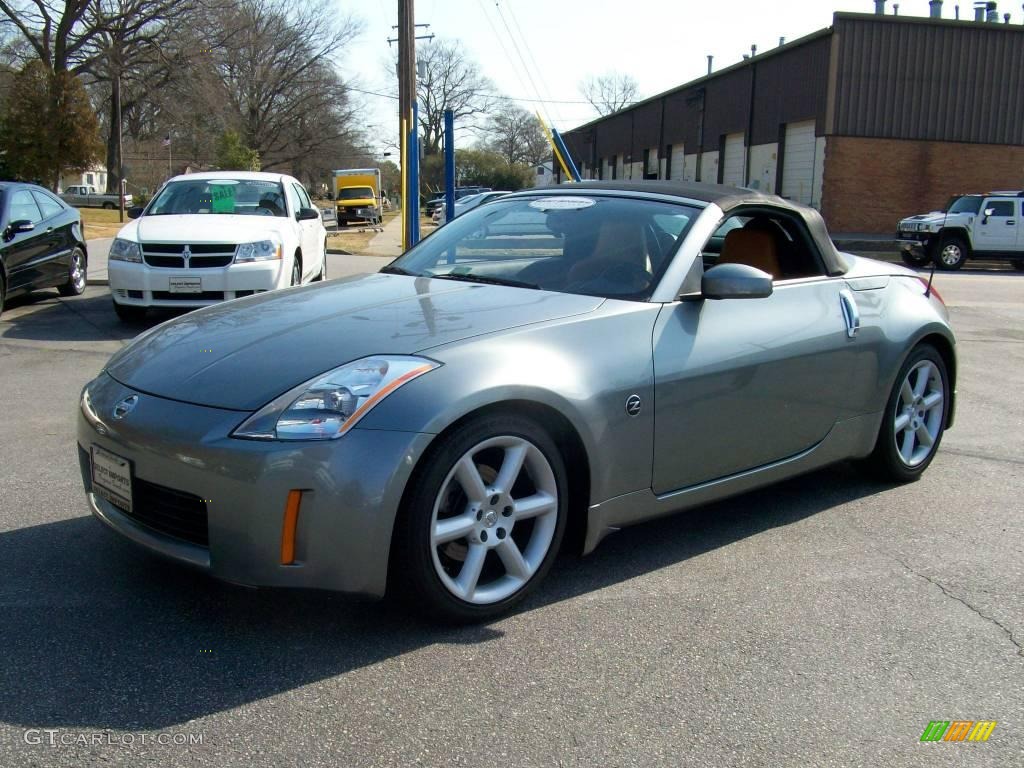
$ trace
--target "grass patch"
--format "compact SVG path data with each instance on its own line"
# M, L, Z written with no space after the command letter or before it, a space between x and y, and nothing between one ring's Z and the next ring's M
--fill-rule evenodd
M114 237L120 229L130 221L126 214L124 223L119 221L119 211L115 210L95 208L80 208L79 211L87 239Z

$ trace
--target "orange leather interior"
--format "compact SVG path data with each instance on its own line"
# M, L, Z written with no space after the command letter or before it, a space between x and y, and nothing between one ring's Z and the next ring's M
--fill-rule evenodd
M781 274L775 239L771 233L757 230L736 229L727 233L717 264L737 263L752 266L769 274L777 280Z

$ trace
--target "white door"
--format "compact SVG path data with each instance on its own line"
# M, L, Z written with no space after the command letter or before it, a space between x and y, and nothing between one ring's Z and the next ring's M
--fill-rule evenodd
M740 187L744 185L745 150L743 133L736 133L726 136L724 149L723 170L723 185Z
M783 162L782 197L807 205L811 204L813 196L815 153L815 120L786 125Z
M983 251L1010 251L1015 249L1020 225L1018 213L1018 201L1014 199L989 199L985 200L977 219L975 233L973 237L975 250ZM990 211L991 215L985 216Z
M685 149L683 144L672 145L670 173L667 178L674 179L683 179L685 168Z

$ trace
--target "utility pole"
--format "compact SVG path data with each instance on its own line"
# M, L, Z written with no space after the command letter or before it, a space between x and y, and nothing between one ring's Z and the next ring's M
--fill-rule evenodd
M399 119L402 169L403 250L415 245L419 238L419 195L418 168L419 156L416 100L415 27L414 0L398 0L398 68L399 90Z

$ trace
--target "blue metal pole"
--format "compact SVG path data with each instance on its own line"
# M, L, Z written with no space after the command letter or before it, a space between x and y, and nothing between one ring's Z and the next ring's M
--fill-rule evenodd
M417 244L420 238L419 223L419 174L420 148L418 138L418 101L412 100L412 122L409 139L408 161L410 170L408 195L413 206L413 214L409 220L410 229L409 238L409 246L411 247Z
M573 181L580 182L581 178L578 170L568 151L566 146L559 132L552 126L551 130L555 141L561 155L573 177Z
M454 220L455 186L454 130L454 114L452 110L444 110L444 132L445 196L446 221Z

